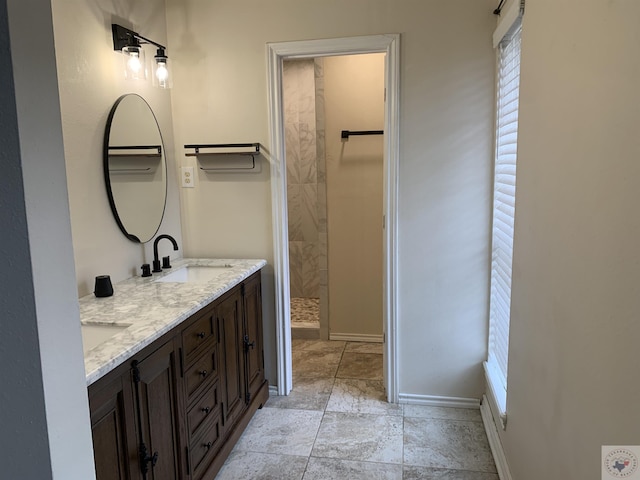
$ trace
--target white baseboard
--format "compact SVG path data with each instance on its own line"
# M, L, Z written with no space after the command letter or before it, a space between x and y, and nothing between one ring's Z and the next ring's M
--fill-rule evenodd
M486 394L483 398L480 408L482 418L488 440L500 480L512 480L512 478L506 458L502 445Z
M383 335L361 334L333 333L330 333L329 338L330 340L341 341L364 342L383 343Z
M408 404L432 406L476 409L480 408L480 401L474 398L456 397L425 395L407 394L399 393L399 403L404 404Z
M272 385L270 384L268 389L269 391L269 396L278 396L278 388L276 385Z

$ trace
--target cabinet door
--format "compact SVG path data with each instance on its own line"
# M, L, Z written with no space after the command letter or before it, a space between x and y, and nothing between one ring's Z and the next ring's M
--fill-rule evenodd
M173 341L169 341L149 356L133 366L132 371L134 386L137 390L137 398L139 402L139 413L138 432L140 443L144 445L146 451L146 461L141 458L145 455L140 454L139 465L142 478L148 480L174 480L183 478L180 459L180 449L178 407L178 389L176 371L176 357Z
M221 300L216 308L216 315L219 331L219 349L222 365L220 369L220 379L222 399L222 420L224 429L227 430L232 427L236 420L242 413L246 407L245 398L245 380L243 338L243 319L241 307L241 296L240 289L234 289Z
M255 395L264 382L264 367L263 344L262 319L261 282L260 271L251 277L245 282L244 289L245 342L246 358L247 386L249 394L247 400L250 401Z
M128 380L128 374L124 376L110 377L93 385L89 390L89 401L91 413L91 419L96 476L96 480L127 480L131 478L131 466L129 461L130 455L136 456L137 444L135 437L135 430L126 428L128 424L132 425L134 417L134 402L131 386Z

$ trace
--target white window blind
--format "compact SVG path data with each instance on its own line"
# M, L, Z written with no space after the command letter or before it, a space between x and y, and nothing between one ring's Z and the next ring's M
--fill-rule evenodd
M491 288L490 295L490 322L487 366L487 376L502 417L506 410L507 363L508 355L511 293L513 237L514 228L518 119L521 29L519 27L503 39L499 46L495 169L492 238Z

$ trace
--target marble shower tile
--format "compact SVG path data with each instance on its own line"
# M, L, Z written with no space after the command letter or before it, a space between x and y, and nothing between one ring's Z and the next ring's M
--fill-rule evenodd
M481 472L441 469L436 469L424 467L410 466L404 466L403 480L500 480L497 474Z
M383 370L383 364L382 355L347 352L345 352L342 357L338 371L336 375L337 378L352 378L361 379L382 380Z
M319 282L318 247L317 242L303 242L303 255L302 270L303 292L304 296L307 297L319 298Z
M283 79L282 83L283 89L283 106L285 122L293 122L297 123L299 121L298 112L298 99L299 95L298 88L298 67L295 62L285 61L283 64Z
M316 128L324 130L325 128L325 81L324 77L320 77L315 79L316 89L315 103L316 113Z
M331 352L304 350L297 350L292 352L293 372L296 377L306 376L307 377L330 377L335 376L342 354L341 352Z
M317 206L318 228L318 233L327 233L327 209L326 186L326 182L318 180L317 189Z
M289 241L289 255L290 293L291 297L300 297L303 295L302 262L302 242L293 242Z
M482 423L462 421L437 419L404 417L404 464L435 468L476 471L490 473L496 473L495 465Z
M305 456L309 456L323 415L322 412L306 410L271 408L265 407L257 411L238 442L236 447L237 451L245 451Z
M299 159L300 169L300 184L317 184L316 149L316 135L315 128L306 123L300 123L299 127L300 161Z
M362 353L376 354L383 355L383 343L361 342L348 342L345 348L345 352Z
M300 216L301 222L300 226L301 230L301 240L309 242L318 242L318 213L317 186L314 184L303 184L300 188Z
M338 458L348 460L401 464L403 445L402 439L403 425L402 416L384 416L330 412L325 412L312 452L312 456L317 457Z
M404 407L404 417L428 418L467 421L482 422L481 414L479 409L454 408L406 404ZM347 348L345 351L349 349L347 344Z
M304 240L303 227L302 189L301 185L296 184L292 184L287 186L287 202L288 224L288 233L289 241L300 241Z
M385 398L384 387L382 381L372 380L348 379L336 379L326 409L328 411L348 413L359 413L381 415L397 415L402 416L403 410L401 405L388 403Z
M268 480L301 480L308 462L307 457L287 455L271 454L233 450L216 477L216 480L253 480L257 479Z
M402 480L402 465L362 462L345 460L310 457L303 479L310 480Z
M285 150L286 158L287 180L287 184L300 184L300 173L299 169L300 159L300 148L299 127L299 123L285 123Z
M330 396L334 382L334 378L326 378L300 377L294 382L292 391L286 396L271 396L265 406L275 408L290 408L304 410L311 410L324 411Z
M318 233L318 239L319 261L319 269L327 271L328 265L328 235L325 231L324 233ZM328 276L324 283L326 285L328 285ZM321 278L321 285L324 280Z

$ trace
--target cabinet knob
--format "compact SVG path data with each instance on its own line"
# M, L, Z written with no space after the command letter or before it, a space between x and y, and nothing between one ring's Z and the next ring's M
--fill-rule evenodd
M206 333L205 332L201 332L197 334L197 337L200 339L204 339L206 335Z
M207 377L205 376L209 373L205 370L200 371L199 374L203 377Z
M212 446L212 442L209 442L203 445L208 451Z
M203 413L208 414L210 411L210 407L204 407L203 409L202 407L202 412L205 412Z

